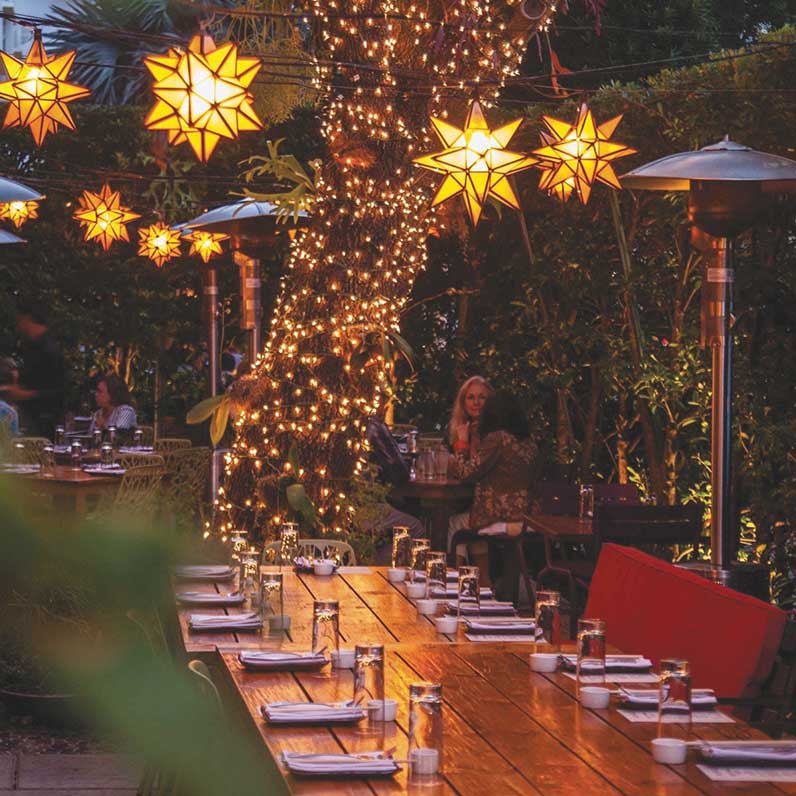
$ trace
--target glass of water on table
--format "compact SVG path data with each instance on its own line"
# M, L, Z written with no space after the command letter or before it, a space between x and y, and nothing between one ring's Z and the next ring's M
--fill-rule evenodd
M606 668L606 622L601 619L580 619L577 625L577 662L576 675L578 694L582 685L604 685Z

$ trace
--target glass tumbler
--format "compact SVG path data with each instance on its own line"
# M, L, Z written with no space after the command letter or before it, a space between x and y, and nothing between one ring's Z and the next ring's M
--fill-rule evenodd
M689 729L691 722L691 675L689 662L681 659L661 659L660 664L659 705L658 715L659 727L659 735L663 725L672 723L684 725Z
M61 425L57 425L55 428L55 437L54 442L55 446L63 446L65 442L65 428Z
M404 526L395 526L393 529L391 563L391 568L408 568L411 563L411 557L412 539L408 527Z
M589 520L593 519L595 499L593 485L580 485L579 517L581 521L585 520Z
M258 589L259 585L258 581L260 560L260 552L255 546L240 552L240 578L239 582L241 591L250 599L253 605L256 605L259 597Z
M95 429L92 433L92 447L98 450L101 448L103 435L101 429Z
M55 454L54 447L50 445L43 446L41 464L41 474L46 477L53 477L55 474Z
M384 700L384 645L365 644L355 646L354 678L354 702L367 710L369 703L374 700L380 703Z
M435 780L442 770L443 750L442 685L434 683L422 682L409 685L409 720L408 739L409 781L415 783Z
M117 427L110 424L107 428L107 438L112 447L116 448L117 438Z
M604 684L605 680L606 652L606 625L604 620L598 619L580 619L577 625L577 663L576 674L578 693L581 685L592 684Z
M315 600L313 604L312 653L317 653L324 649L330 652L339 652L339 600Z
M103 469L112 467L113 463L113 449L111 443L103 443L100 449L100 464Z
M281 629L284 615L284 600L283 573L270 571L261 573L259 586L260 598L260 612L263 619L268 621L270 627L274 629Z
M428 551L425 558L426 564L425 570L426 574L426 598L445 598L447 589L447 558L445 553L440 551Z
M460 566L458 572L457 615L461 618L463 606L473 606L480 611L480 574L479 567L475 566Z
M414 582L416 573L425 571L425 566L426 556L430 549L430 539L424 538L418 538L413 541L411 548L411 568L409 574L410 582Z
M449 453L443 448L438 448L435 452L435 480L441 481L445 481L447 478L449 459Z
M544 643L549 646L548 651L556 652L560 650L560 593L556 591L538 591L536 598L535 625L535 644Z
M71 465L73 470L81 470L82 450L82 444L78 441L72 441L70 448L70 455Z
M138 448L142 447L143 443L143 431L140 429L136 429L133 434L132 440L134 447Z
M280 532L279 565L292 567L299 552L299 542L298 527L296 523L291 522L287 522L282 525Z

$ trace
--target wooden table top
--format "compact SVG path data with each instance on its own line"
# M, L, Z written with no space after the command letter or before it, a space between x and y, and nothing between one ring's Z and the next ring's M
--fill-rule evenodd
M525 519L529 531L543 534L557 540L579 540L593 537L593 529L591 521L582 521L577 516L563 515L529 514Z
M37 488L43 483L55 484L62 486L78 488L85 487L94 487L114 484L118 485L121 477L112 475L93 475L81 470L75 470L71 466L61 465L55 465L52 475L45 475L40 472L34 473L16 473L12 471L1 473L10 477L21 478L36 484Z

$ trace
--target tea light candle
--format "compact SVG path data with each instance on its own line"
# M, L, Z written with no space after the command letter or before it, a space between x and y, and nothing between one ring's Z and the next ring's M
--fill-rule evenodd
M437 749L429 748L417 748L410 752L409 759L411 770L413 775L427 775L436 774L439 769L439 753Z

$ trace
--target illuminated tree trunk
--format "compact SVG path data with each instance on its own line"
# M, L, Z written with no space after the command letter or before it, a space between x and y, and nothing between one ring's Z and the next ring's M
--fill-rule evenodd
M451 107L454 122L461 122L474 92L466 89L474 79L490 84L478 92L483 102L494 96L501 78L514 74L531 35L546 18L533 22L519 15L513 3L482 0L456 0L415 3L398 0L312 0L318 23L318 80L326 88L322 130L329 151L309 229L295 240L271 322L269 339L251 377L239 380L234 392L236 440L228 460L226 487L219 500L222 533L241 526L267 537L286 516L284 485L295 479L303 485L325 530L343 533L351 526L348 484L365 462L364 429L369 416L379 411L386 399L390 363L384 360L383 332L398 329L399 313L426 258L425 241L434 216L429 210L435 179L413 167L411 158L432 148L427 129L430 113L442 114Z

